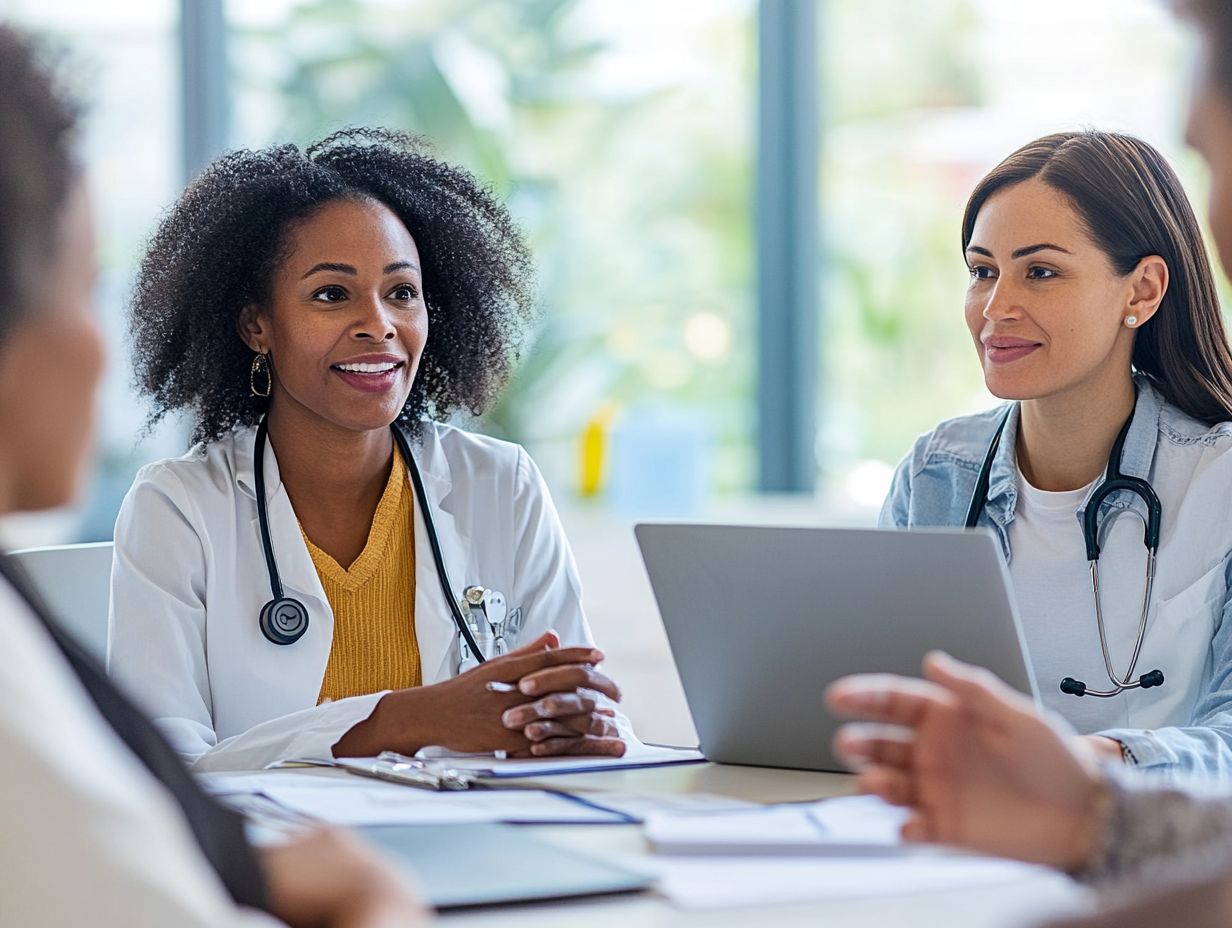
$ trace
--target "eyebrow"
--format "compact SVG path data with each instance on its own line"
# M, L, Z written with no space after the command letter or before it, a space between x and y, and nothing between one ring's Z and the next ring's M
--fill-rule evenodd
M348 264L335 262L320 262L303 274L301 279L305 279L319 272L334 272L346 274L352 276L358 276L358 270L353 266ZM387 275L399 270L409 269L418 272L419 268L410 261L398 261L386 265L383 269L383 273Z
M329 271L347 274L357 277L358 271L354 266L342 263L330 262L320 262L302 275L301 279L305 279L314 274L325 271Z
M418 272L420 270L414 263L407 261L398 261L386 265L383 270L383 274L390 274L396 271L407 269Z
M1073 255L1071 251L1058 245L1050 243L1038 243L1029 246L1025 246L1014 250L1011 254L1011 258L1015 260L1031 255L1044 250L1054 250L1066 254ZM968 246L966 251L993 258L991 251L979 246Z

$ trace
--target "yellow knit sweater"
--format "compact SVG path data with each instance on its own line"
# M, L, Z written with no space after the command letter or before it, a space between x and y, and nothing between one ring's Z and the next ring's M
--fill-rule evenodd
M405 462L395 450L390 477L374 515L367 543L347 570L304 535L304 539L334 615L333 642L317 702L421 685L421 665L415 629L415 558L412 499Z

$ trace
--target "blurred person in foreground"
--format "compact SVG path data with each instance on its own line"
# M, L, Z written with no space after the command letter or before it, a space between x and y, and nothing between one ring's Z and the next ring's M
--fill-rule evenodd
M201 792L174 752L88 655L67 636L26 588L16 566L0 555L0 823L5 836L0 856L0 912L6 925L75 926L222 926L284 923L299 926L406 926L420 923L421 910L399 878L353 838L333 830L308 831L278 846L254 848L245 836L243 820ZM61 88L57 69L33 41L5 25L0 29L0 240L0 514L56 508L71 502L85 467L93 428L93 396L103 364L102 343L93 306L96 254L89 197L73 146L78 111Z

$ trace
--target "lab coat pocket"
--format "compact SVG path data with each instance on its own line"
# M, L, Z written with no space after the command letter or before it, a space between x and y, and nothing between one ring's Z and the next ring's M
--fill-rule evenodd
M495 646L495 637L489 628L475 633L474 637L481 650L484 659L490 659L494 656ZM481 624L486 626L486 622Z
M1136 675L1160 668L1166 680L1160 688L1130 691L1129 725L1138 729L1190 724L1194 705L1201 697L1200 689L1206 676L1212 639L1227 591L1225 561L1221 561L1181 590L1160 601L1148 627Z
M516 642L521 632L523 623L523 612L520 605L510 611L505 622L504 633L507 642Z

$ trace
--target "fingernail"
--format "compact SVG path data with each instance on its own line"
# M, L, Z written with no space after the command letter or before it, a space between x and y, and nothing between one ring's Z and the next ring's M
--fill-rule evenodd
M597 649L593 649L591 652L590 657L591 662L595 663L599 663L604 660L604 656L603 652Z
M519 688L523 694L534 694L537 690L537 686L535 681L529 680L524 680L519 683Z
M501 720L503 725L507 727L516 727L516 714L515 710L509 710L502 714Z

